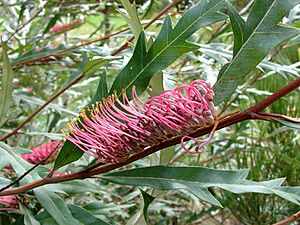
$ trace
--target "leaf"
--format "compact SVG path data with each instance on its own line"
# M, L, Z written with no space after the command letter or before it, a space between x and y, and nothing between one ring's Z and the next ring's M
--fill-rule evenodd
M152 78L150 82L151 90L150 96L152 97L160 95L164 90L163 83L163 74L160 70L160 72L156 73Z
M117 57L110 57L109 55L109 57L93 59L88 61L87 62L84 66L83 73L85 74L90 73L98 69L103 65L114 60L119 59L121 58Z
M238 13L234 7L229 3L228 2L227 7L228 11L234 36L234 41L233 56L235 56L244 43L244 36L245 36L244 32L245 26L245 22L242 18Z
M11 182L11 180L1 177L0 178L0 188L1 188L7 185ZM2 170L1 166L0 169Z
M109 173L103 176L103 178L115 183L139 186L147 186L163 190L184 189L191 192L200 199L215 205L221 206L217 199L207 190L208 187L221 185L222 184L237 184L246 178L248 174L248 170L232 171L210 169L202 167L178 167L156 166L148 167Z
M88 225L107 225L110 224L98 218L94 215L85 209L79 206L72 204L68 204L68 208L69 208L73 216L79 221L83 224Z
M63 45L61 44L56 47L57 48L48 47L44 48L39 51L36 51L36 49L34 49L30 51L25 53L26 54L21 55L14 60L12 61L12 65L20 64L33 61L42 57L52 55L50 54L54 54L57 52L65 49L66 47Z
M23 204L19 204L20 208L20 213L24 214L24 225L40 225L40 222L38 221L37 220L34 216L32 211L24 206Z
M140 95L147 87L153 75L164 69L182 55L199 47L186 41L189 37L201 27L223 20L226 18L223 14L216 12L224 6L224 0L213 0L208 3L206 0L201 0L199 3L185 13L174 28L172 28L171 20L169 15L165 20L161 30L158 36L149 50L150 51L146 51L145 34L141 33L138 40L132 57L128 63L120 73L115 80L110 91L111 95L115 90L121 95L122 88L126 90L129 98L133 86L136 86L137 95Z
M12 91L13 71L6 50L6 46L1 39L2 47L3 45L2 50L3 68L1 85L0 96L0 127L2 126L6 119L6 117L9 107L13 104Z
M67 140L62 147L56 159L54 166L55 170L63 166L73 162L79 159L84 153L75 145L71 142ZM97 101L99 101L108 96L108 92L106 78L106 74L102 74L97 88L96 94L88 105L90 106L91 105ZM103 65L103 64L112 60L116 59L117 58L112 58L110 59L96 59L91 61L87 63L87 64L84 70L83 68L83 73L91 72L92 69L95 69L95 66L99 65Z
M51 191L43 187L40 187L33 190L37 198L40 203L58 223L58 224L62 225L77 224L76 220L72 216L69 210L63 200L57 195ZM0 142L0 149L1 153L0 158L4 157L7 161L12 167L18 176L22 175L32 167L32 165L25 161L18 155L13 152L10 147L2 142ZM25 176L20 182L21 185L32 182L42 178L38 174L38 168L43 166L39 166L35 170L31 171L31 173Z
M300 121L295 121L291 119L293 118L289 119L287 118L285 119L286 118L271 117L273 116L269 117L276 121L288 127L290 127L296 129L300 129Z
M215 97L214 103L217 105L228 98L236 89L238 85L240 85L243 80L267 55L271 51L279 44L299 34L299 30L295 28L281 26L277 25L288 12L292 8L300 1L298 0L283 1L281 0L271 0L265 1L257 0L254 5L246 22L244 32L242 26L243 24L242 19L229 3L227 1L227 7L229 12L235 39L234 58L228 66L223 70L214 87Z
M23 2L21 5L20 12L19 10L18 17L18 23L16 24L19 24L21 20L21 19L23 16L24 12L26 8L27 2Z
M296 204L300 205L299 201L297 198L287 191L283 191L281 185L285 180L281 178L262 182L257 182L246 180L248 174L248 170L240 170L236 171L211 169L203 167L178 167L156 166L139 168L117 172L112 172L103 176L102 178L115 183L138 186L147 186L163 190L183 189L189 191L201 200L208 202L214 205L221 206L217 199L209 192L208 188L213 187L217 187L237 194L246 193L252 193L275 194L288 200Z
M151 90L150 95L151 97L160 95L164 90L164 84L163 86L164 80L164 74L160 71L153 76L150 82ZM161 165L165 165L169 163L173 156L175 151L175 146L171 146L161 150L159 153L160 158L159 160L159 164Z
M39 187L39 188L33 190L37 199L40 203L55 220L61 225L63 225L78 224L72 215L70 211L64 201L56 194L48 190L43 187Z
M23 95L25 94L15 93L17 94L13 94L13 96L16 102L22 100L30 104L35 105L41 106L42 105L46 102L45 101L41 99L34 97ZM60 106L60 105L53 103L49 103L46 108L54 109L58 111L59 112L65 112L69 114L74 116L78 114L74 112L65 108L64 106Z
M95 193L99 193L104 192L101 188L101 186L95 184L87 180L82 181L80 180L72 180L74 181L69 181L61 183L53 184L49 184L48 183L47 188L51 190L55 190L55 192L59 192L66 193L69 195L74 194L88 192Z
M120 0L121 3L125 9L127 13L127 14L119 10L120 13L126 21L130 28L135 38L137 39L142 31L143 31L143 27L140 21L137 13L136 4L135 2L131 3L130 4L129 0Z
M121 205L117 205L113 203L107 203L100 201L93 201L83 207L83 208L87 210L91 213L95 215L106 215L116 211L120 211L123 209L129 210L127 209L131 207L132 207L136 204Z
M55 170L77 160L82 156L84 152L82 151L75 145L71 142L67 140L62 147L55 161L54 166L54 170Z
M153 201L156 198L152 196L145 192L141 189L139 189L143 197L144 202L143 213L145 220L146 221L148 221L147 211L148 211L149 206Z
M42 34L44 35L45 34L52 28L50 27L53 27L58 19L60 18L60 15L59 14L55 14L53 18L51 18L44 30Z
M96 93L93 98L89 104L89 106L90 106L98 101L101 101L103 97L104 98L108 96L108 91L106 78L106 74L104 74L106 73L102 74L98 85Z

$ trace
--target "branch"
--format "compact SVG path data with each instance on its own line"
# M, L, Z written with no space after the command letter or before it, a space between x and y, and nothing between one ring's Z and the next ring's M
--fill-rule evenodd
M62 142L62 139L50 153L49 155L38 163L36 164L23 174L15 180L7 185L0 189L0 193L5 190L17 183L21 180L32 171L40 165L44 164L53 154L58 148Z
M86 71L86 73L82 73L65 87L57 92L47 101L39 108L35 111L21 123L11 132L8 134L0 138L0 141L3 141L10 137L14 135L27 123L40 112L49 104L62 94L72 86L80 81L84 76L88 71ZM148 28L151 25L165 13L182 0L174 0L173 2L168 5L154 18L147 24L145 25L144 29ZM92 41L89 42L85 44L81 44L81 47L82 46L96 42L101 40L105 40L115 35L124 31L124 29L113 34L108 35L102 38ZM76 48L79 46L73 46L73 47L66 49L60 51L46 56L40 57L39 59L53 55L61 54L62 53ZM126 46L126 44L122 46L117 50L110 55L114 56L115 55L124 49L128 47L128 42ZM26 62L22 62L22 65L23 64L29 61L24 61ZM95 66L97 65L93 65L89 70ZM17 65L19 64L14 64Z
M276 223L272 225L281 225L290 224L292 222L300 219L300 211L296 213L292 216Z
M42 8L37 11L35 15L34 15L27 21L22 25L15 30L15 32L5 41L9 41L12 38L21 30L36 18L39 16L39 15L45 8L48 3L48 1Z
M47 184L56 183L77 179L83 179L91 177L95 175L103 173L119 168L142 158L167 147L180 143L181 137L176 137L169 140L162 142L157 145L147 148L143 151L132 156L125 161L118 164L106 164L92 169L88 168L73 174L62 175L54 177L47 177L37 181L18 187L9 189L4 191L0 193L0 196L8 195L12 195L22 193L27 191ZM249 108L244 111L234 114L226 118L220 120L216 130L219 130L225 127L247 120L253 119L268 120L267 116L256 116L263 110L270 105L276 101L294 90L300 86L300 78L298 78L259 103ZM200 129L189 135L189 136L193 137L197 137L206 134L210 133L214 125Z
M61 54L75 49L89 45L97 42L106 40L110 38L128 30L130 30L127 28L125 29L123 29L111 34L109 34L103 37L90 41L82 43L78 45L73 46L68 48L63 49L56 52L35 58L27 60L17 63L13 64L13 66L19 66L32 62L40 60L53 56L61 55Z

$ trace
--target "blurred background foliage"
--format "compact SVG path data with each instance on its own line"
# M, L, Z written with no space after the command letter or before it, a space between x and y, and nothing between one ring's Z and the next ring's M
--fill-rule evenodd
M0 5L0 34L7 43L9 56L14 69L13 92L14 105L9 108L9 117L0 130L0 136L4 135L12 130L42 104L54 93L76 78L87 65L87 61L101 57L108 60L106 64L99 67L59 97L29 123L16 135L6 140L10 146L30 148L48 141L62 138L60 131L91 99L95 93L101 75L106 74L109 86L132 54L132 46L113 57L109 55L120 47L131 35L126 22L118 11L122 6L118 1L92 0L88 1L74 0L57 1L53 0L1 0ZM233 169L250 168L250 180L265 180L286 177L286 185L293 186L300 184L300 154L299 150L300 140L299 131L277 124L259 121L246 121L217 132L213 142L204 153L197 156L182 153L180 146L176 146L176 155L173 161L173 165L198 165L219 168ZM188 193L176 191L163 192L149 207L149 224L271 224L296 212L299 207L275 196L255 194L234 195L227 192L215 192L223 205L223 209L201 202L195 197ZM171 88L175 85L186 84L195 79L204 79L213 84L221 67L231 59L233 38L229 21L224 21L209 27L202 28L191 37L191 41L201 44L199 50L186 54L164 71L164 85ZM299 75L299 41L299 36L280 46L268 56L236 91L232 98L218 107L218 111L222 115L247 108L274 92ZM136 188L112 184L95 179L83 184L94 188L95 192L75 193L73 188L64 191L70 195L64 199L69 203L80 205L93 214L113 224L124 224L139 208L140 191ZM299 89L267 108L268 112L284 114L296 118L300 118ZM154 17L171 1L137 0L139 16L144 24ZM185 10L196 4L197 0L184 0L168 12L175 24ZM282 22L296 27L300 26L300 7L298 4ZM62 171L75 171L88 165L92 160L85 156L78 161L62 169ZM245 18L253 1L246 0L236 1L232 3ZM43 224L55 224L38 205L32 211ZM161 28L163 18L146 30L147 37L155 37ZM18 222L19 214L0 212L1 224L10 224L12 216ZM133 163L137 165L149 165L150 157ZM84 188L82 181L75 181L70 186ZM112 34L124 30L106 40L100 40L104 36ZM35 202L28 201L29 207Z

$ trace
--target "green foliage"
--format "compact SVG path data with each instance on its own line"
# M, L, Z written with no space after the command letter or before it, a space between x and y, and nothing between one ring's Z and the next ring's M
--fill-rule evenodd
M64 128L69 119L78 113L81 109L105 98L115 90L120 94L124 88L130 97L132 87L136 86L140 98L145 100L179 84L187 84L196 79L204 79L214 86L218 114L224 115L250 107L299 76L299 29L299 7L292 8L299 0L282 1L278 0L233 1L219 0L193 0L183 1L168 11L169 16L163 16L141 34L142 26L157 15L170 1L138 1L136 5L124 0L123 5L118 1L65 1L59 2L15 1L3 0L0 4L0 31L6 44L2 44L2 74L0 98L0 131L1 137L10 132L54 94L72 82L77 81L30 121L15 135L0 143L0 187L4 187L33 166L19 156L30 151L16 146L31 148L52 139L61 139L60 130ZM216 132L212 143L197 157L184 153L179 146L174 146L126 166L125 170L108 173L102 177L51 184L18 195L20 210L0 212L0 224L41 224L45 225L66 224L167 224L171 223L178 224L248 224L272 224L299 211L299 169L300 155L297 149L299 145L299 121L292 118L299 118L299 89L269 106L265 111L293 117L277 116L271 118L278 123L254 121L243 122ZM96 164L97 160L85 154L70 142L66 141L53 164L40 165L13 186L17 187L41 179L52 170L55 174L73 173ZM54 33L50 30L53 25L66 25L76 20L85 20L80 26ZM108 56L120 47L131 32L135 37L135 42L115 57ZM147 193L133 186L147 186ZM128 12L121 16L122 6ZM158 164L165 165L172 164L176 166L152 166ZM194 147L195 143L187 143L187 147ZM139 21L145 15L148 21ZM129 27L128 31L119 31Z
M55 162L54 167L56 169L57 169L77 160L83 155L83 153L79 148L69 141L66 141L60 151ZM96 102L108 96L107 84L106 80L106 76L107 75L103 74L99 82L95 95L89 104L89 106L90 106ZM101 65L107 62L109 60L97 59L87 63L83 72L84 73L88 73L93 67Z
M47 211L53 218L57 223L66 225L73 224L77 224L71 213L67 207L64 201L56 194L52 191L44 187L41 187L34 189L34 193L40 203ZM6 162L10 164L18 176L22 175L28 170L32 167L32 165L23 160L20 156L15 154L8 145L4 144L5 143L0 142L1 157L5 158ZM36 171L32 171L32 173L23 178L20 182L22 184L28 183L41 178ZM31 216L28 213L27 216Z
M72 204L68 204L68 207L75 218L83 224L90 225L106 225L110 224L106 222L96 217L96 216L89 212L85 209L76 205Z
M245 179L248 175L248 170L231 171L227 170L216 170L203 167L177 167L155 166L153 167L139 168L125 171L108 173L103 178L115 183L139 186L147 186L163 190L178 189L184 189L192 193L200 199L217 206L221 206L218 200L209 192L208 188L217 187L238 194L251 192L269 194L275 194L296 204L300 205L300 197L295 190L292 194L286 192L280 187L284 180L285 179L277 179L265 182L254 182Z
M143 213L145 220L146 221L148 221L147 213L149 206L153 201L155 199L154 197L150 195L146 192L141 189L140 190L143 197L144 202Z
M153 75L164 69L182 55L190 51L196 50L198 46L186 41L189 37L201 27L209 25L225 19L227 17L216 11L222 8L224 4L224 0L215 0L208 2L205 0L201 0L198 4L186 12L173 29L172 26L170 17L166 18L159 34L148 51L146 49L145 36L142 32L138 40L132 57L128 63L115 79L110 91L111 95L115 90L120 96L123 89L125 90L130 98L131 88L136 85L136 90L138 94L142 94L147 87Z
M9 108L12 104L13 102L12 93L12 89L13 71L6 50L5 44L1 41L2 45L2 55L3 65L2 78L0 94L0 127L2 126L5 121L7 117L7 113Z
M299 34L299 30L291 27L286 27L277 25L282 19L300 0L293 0L285 2L280 0L261 1L259 0L254 4L246 22L242 19L231 5L227 2L231 23L232 29L234 33L235 42L234 47L234 56L231 62L223 67L218 76L218 80L214 87L214 89L216 96L213 102L217 105L222 102L233 93L237 86L241 84L246 77L266 56L272 50L281 43Z

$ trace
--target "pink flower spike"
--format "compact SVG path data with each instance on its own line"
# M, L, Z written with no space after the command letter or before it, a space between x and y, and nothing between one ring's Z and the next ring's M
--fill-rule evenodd
M0 210L14 210L19 208L18 200L16 196L12 195L8 195L10 196L0 196L0 203L1 205L5 205L7 207L5 208L0 208Z
M213 102L214 93L209 84L201 80L197 80L188 85L179 86L173 90L167 90L158 96L153 97L146 101L139 98L134 86L132 90L132 101L129 100L124 89L119 100L116 92L107 98L87 109L87 114L84 110L77 119L77 123L71 122L68 127L69 133L64 133L65 137L76 145L83 151L90 155L95 156L101 163L112 163L116 164L125 160L131 155L145 150L146 147L154 146L167 139L183 136L181 140L182 146L184 150L192 154L200 153L200 150L192 151L188 150L184 145L184 141L188 139L201 143L197 149L201 148L211 140L215 127L207 139L203 140L198 140L188 136L198 129L208 127L217 123L216 111Z
M31 149L32 153L28 154L22 154L21 157L26 161L33 164L37 164L41 162L41 161L45 159L52 153L51 157L44 163L48 163L54 161L59 149L60 141L52 141L33 148Z

